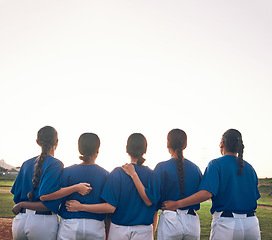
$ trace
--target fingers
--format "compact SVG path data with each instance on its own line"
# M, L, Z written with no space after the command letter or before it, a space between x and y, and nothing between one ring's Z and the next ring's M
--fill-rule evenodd
M71 209L71 205L74 200L69 200L71 201L66 201L65 205L67 210L70 211Z

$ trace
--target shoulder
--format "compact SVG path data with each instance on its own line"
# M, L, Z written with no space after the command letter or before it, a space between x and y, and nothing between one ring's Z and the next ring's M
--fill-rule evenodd
M147 172L150 172L151 174L152 170L147 166L141 165L143 166L134 165L136 170L137 169Z
M112 176L119 176L125 173L121 167L117 167L115 168L111 171L109 175Z
M210 166L215 166L215 167L220 165L220 164L223 160L223 158L221 157L211 160L208 164L208 168Z
M165 161L163 161L158 163L155 168L156 169L164 168L172 165L176 163L175 162L173 158Z
M74 170L72 169L76 169L78 165L76 164L66 167L63 169L63 173L68 173L72 171Z
M256 175L257 175L255 169L254 168L251 164L244 160L244 168L250 169L248 170L252 172Z
M32 165L36 163L36 160L38 156L37 156L35 157L34 157L25 161L24 163L23 161L22 167L28 165L26 166L31 165Z
M96 167L96 170L100 172L102 174L108 175L109 173L107 170L100 166L96 164L92 166L94 166L95 169Z
M55 158L54 157L49 155L50 156L47 156L43 164L43 169L49 169L47 170L51 169L49 170L56 169L61 169L62 171L63 167L63 163L59 160Z
M244 161L244 166L246 166L250 168L254 169L252 165L245 160Z
M183 162L184 160L184 164L185 164L192 167L197 168L199 167L196 165L196 164L189 160L185 158L184 158Z
M184 165L189 168L195 171L200 172L201 172L200 168L194 163L189 160L184 158Z

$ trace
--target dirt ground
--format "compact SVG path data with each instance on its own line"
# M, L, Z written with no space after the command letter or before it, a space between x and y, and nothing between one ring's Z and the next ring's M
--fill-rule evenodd
M12 221L14 219L10 218L0 218L0 239L3 240L12 240L12 229L11 231Z

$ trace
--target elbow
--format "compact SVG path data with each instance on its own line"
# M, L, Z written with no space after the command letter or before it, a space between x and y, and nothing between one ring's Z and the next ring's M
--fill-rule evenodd
M42 195L41 197L40 195L40 200L43 201L49 201L50 199L46 196L48 195Z
M42 201L46 201L47 200L45 196L43 195L44 196L40 196L40 200Z
M110 205L109 209L109 213L114 213L116 209L116 207L115 207L111 205Z
M204 190L202 190L203 194L203 195L205 199L206 200L210 199L213 195L211 192Z

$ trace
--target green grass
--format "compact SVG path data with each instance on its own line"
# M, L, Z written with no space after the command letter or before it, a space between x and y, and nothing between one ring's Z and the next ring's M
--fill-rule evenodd
M197 211L198 214L200 219L201 235L201 240L207 240L209 239L212 216L210 212L211 204L212 203L207 201L202 203L201 202L201 206L199 211Z
M13 180L0 180L0 187L2 190L2 187L12 187L12 186L14 182Z
M13 195L9 192L14 182L14 178L13 180L9 178L9 179L4 178L6 179L1 178L0 180L0 213L0 217L9 218L15 217L11 210L14 204L13 199ZM3 191L1 191L1 190L5 190Z
M272 220L271 216L272 214L272 210L262 209L263 208L258 208L256 214L257 218L258 216L260 226L261 234L261 239L264 240L271 240L272 238L271 225L272 227Z
M13 195L10 193L0 193L0 217L9 218L15 217L11 210L14 204L13 199Z
M271 184L272 186L272 178L261 178L260 177L259 182L260 185L265 184Z
M258 201L258 204L268 206L272 206L272 178L265 178L263 179L259 179L259 186L258 188L261 195L261 197Z

